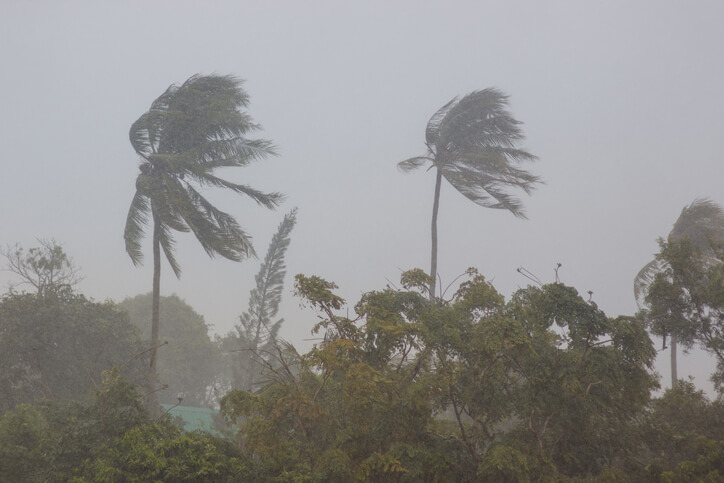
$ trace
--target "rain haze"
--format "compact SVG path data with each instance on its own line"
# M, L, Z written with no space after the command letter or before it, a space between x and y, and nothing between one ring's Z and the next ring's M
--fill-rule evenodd
M124 249L123 230L140 163L128 140L129 127L169 85L182 82L194 74L231 74L242 78L251 100L248 112L264 129L256 134L277 144L279 156L223 173L231 180L287 195L284 205L271 212L238 195L209 191L209 198L235 217L252 236L260 258L285 213L298 206L299 212L287 257L282 336L305 351L316 314L300 307L292 292L292 277L299 272L336 282L351 308L362 293L396 283L404 269L429 268L431 211L435 176L433 172L399 173L397 162L425 152L424 129L430 116L453 97L493 86L510 95L510 111L524 123L525 148L540 158L529 169L546 181L530 197L522 195L528 220L473 204L448 185L443 185L439 218L439 270L443 289L468 267L475 266L507 297L530 282L516 271L521 266L545 282L554 281L557 262L561 281L591 296L609 316L636 313L631 283L638 270L658 251L656 239L667 234L684 206L703 196L722 204L724 135L724 29L724 3L715 1L507 2L319 2L4 2L0 8L0 143L3 171L0 181L0 243L35 247L37 237L59 241L86 276L77 289L96 300L119 300L151 291L152 262L150 237L144 241L145 265L135 268ZM219 335L230 331L245 308L260 262L252 259L240 263L208 258L192 235L178 235L177 258L184 272L178 281L164 263L161 295L177 294L198 311ZM680 357L679 377L695 376L696 386L712 391L708 378L715 364L701 353ZM668 351L662 351L657 364L663 386L668 386ZM6 272L0 272L2 286L17 280Z

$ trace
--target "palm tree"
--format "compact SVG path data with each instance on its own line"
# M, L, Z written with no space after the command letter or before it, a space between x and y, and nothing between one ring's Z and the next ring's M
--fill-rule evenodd
M704 261L715 261L715 244L724 242L724 210L716 203L708 199L696 199L689 205L684 207L668 236L668 240L676 242L687 238ZM646 297L657 274L665 273L668 268L666 262L657 257L648 263L639 271L634 280L634 295L638 306L641 310L647 307ZM677 369L677 336L670 332L671 384L673 389L678 378ZM664 333L664 346L666 334Z
M279 193L266 194L248 186L234 183L213 175L216 168L239 167L274 154L273 144L266 140L249 140L245 135L259 128L242 109L247 107L249 99L239 80L232 76L212 75L208 76L194 75L181 85L171 85L130 128L130 141L140 160L135 194L130 205L124 233L126 251L136 266L143 260L141 245L146 225L153 227L152 242L154 260L150 358L147 406L151 412L156 411L154 391L156 367L156 350L158 346L161 249L175 275L179 278L181 270L174 256L174 239L171 232L192 232L210 257L218 255L236 262L255 254L250 238L231 215L217 209L201 193L199 188L216 187L225 188L249 197L262 206L272 209L282 200Z
M426 130L426 144L428 151L426 155L411 158L397 164L403 172L408 172L427 164L436 169L436 179L431 228L432 242L430 275L431 279L430 297L434 299L437 274L437 221L441 183L443 177L460 193L475 203L484 207L507 210L517 217L526 218L520 200L509 192L513 189L520 189L529 194L541 179L520 168L521 163L534 161L537 157L516 146L525 138L518 122L507 110L508 96L495 88L471 92L460 100L456 97L436 112L428 122Z

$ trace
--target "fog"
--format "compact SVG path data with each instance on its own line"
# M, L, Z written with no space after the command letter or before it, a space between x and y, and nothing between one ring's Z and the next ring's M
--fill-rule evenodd
M525 148L540 158L529 169L547 182L524 200L529 220L477 206L444 184L439 217L439 270L444 288L468 267L475 266L507 297L530 282L515 270L522 266L545 282L554 281L557 262L561 281L587 293L610 316L635 313L632 278L658 249L656 238L667 234L684 206L703 196L722 204L724 136L724 32L721 28L724 6L721 2L620 1L352 2L313 1L241 2L7 2L0 6L0 143L2 166L0 181L0 244L35 245L36 236L57 239L86 275L78 290L98 300L118 300L151 290L151 242L145 239L146 265L136 269L124 251L123 230L139 164L128 140L128 128L168 86L199 72L241 76L252 101L248 112L265 128L259 135L276 142L280 156L222 174L262 190L285 192L287 201L274 213L234 194L210 192L208 197L234 216L252 236L261 258L283 215L295 206L300 210L288 254L282 335L305 350L316 314L300 307L291 292L294 273L315 274L337 283L351 308L362 293L397 282L402 271L418 266L428 270L434 173L400 174L396 163L425 152L424 130L430 115L455 96L493 86L510 94L510 111L524 123ZM259 261L234 262L208 258L192 235L178 235L177 258L184 272L178 281L164 263L161 294L178 294L222 334L230 330L245 309ZM710 391L711 359L698 352L680 359L679 375ZM668 386L668 351L662 351L656 367ZM15 279L0 271L2 288Z

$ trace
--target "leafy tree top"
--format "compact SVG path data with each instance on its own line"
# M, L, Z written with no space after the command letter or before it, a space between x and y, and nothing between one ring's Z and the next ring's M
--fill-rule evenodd
M82 280L80 271L71 258L65 252L60 244L51 239L38 239L39 246L26 250L18 244L0 249L0 255L4 256L7 262L5 269L17 275L21 280L20 284L26 284L32 286L39 295L59 294L61 292L70 292L74 286Z
M683 208L667 237L667 240L660 239L659 245L663 246L665 241L671 241L676 242L688 239L692 248L698 252L698 256L710 259L714 257L717 245L724 242L724 210L715 202L706 198L699 198ZM647 306L645 299L650 286L658 273L663 273L667 267L667 261L660 254L655 259L648 263L639 271L634 280L634 295L640 308Z

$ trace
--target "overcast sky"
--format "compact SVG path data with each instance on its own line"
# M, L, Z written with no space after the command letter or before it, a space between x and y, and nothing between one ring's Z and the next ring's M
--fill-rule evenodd
M474 205L449 186L443 186L439 222L439 269L443 287L470 266L478 267L506 297L529 282L515 271L521 265L547 283L555 279L554 266L561 262L560 279L583 293L593 290L593 300L610 316L635 313L632 278L657 250L656 238L667 234L683 207L702 196L724 204L724 113L724 1L368 1L220 1L32 2L4 0L0 6L0 227L0 244L34 245L36 237L55 238L82 268L85 278L78 289L97 300L121 299L150 291L152 271L150 240L145 244L146 265L136 269L125 252L122 234L139 162L128 140L128 128L168 86L199 72L241 76L252 101L248 112L265 128L259 135L276 142L281 156L222 174L262 190L285 192L288 201L274 213L234 194L208 194L220 209L231 212L251 234L261 258L283 215L295 205L300 209L289 252L282 334L304 350L316 315L300 308L290 292L294 273L316 274L341 285L339 292L353 306L362 293L398 281L401 272L414 267L429 268L429 226L434 184L433 172L399 173L396 162L425 152L424 129L430 116L454 96L493 86L510 94L510 108L528 136L524 146L540 158L530 169L547 182L524 201L529 220ZM178 237L177 258L184 272L179 281L163 265L162 294L176 293L202 314L217 333L227 333L245 309L259 261L236 263L207 257L192 235ZM681 359L680 376L694 375L698 386L706 389L713 363L697 354ZM668 386L668 351L663 351L657 368ZM2 287L12 280L9 274L0 272Z

